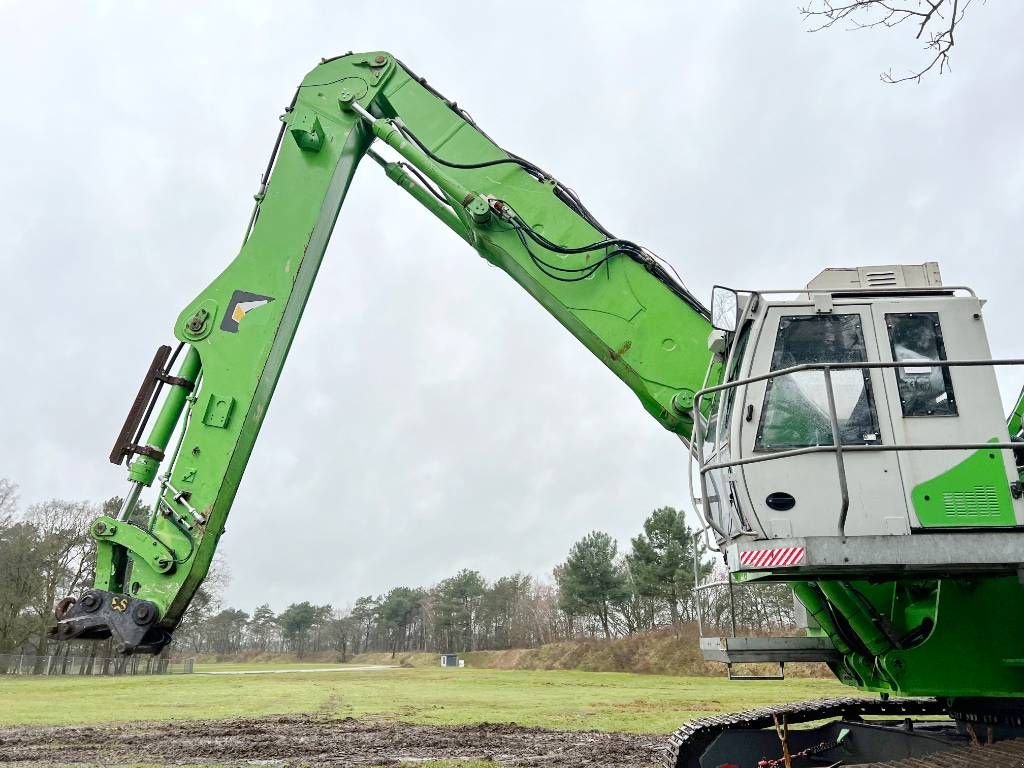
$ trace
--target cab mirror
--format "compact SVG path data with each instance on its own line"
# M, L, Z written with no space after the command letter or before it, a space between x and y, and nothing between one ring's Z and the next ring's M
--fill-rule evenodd
M714 286L712 296L711 319L713 328L721 331L734 332L738 321L738 297L736 292L731 289L720 286Z

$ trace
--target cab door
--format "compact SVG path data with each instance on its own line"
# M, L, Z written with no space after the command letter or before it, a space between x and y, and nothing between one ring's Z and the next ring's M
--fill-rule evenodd
M821 452L742 465L742 478L749 500L769 538L837 536L841 505L839 473L834 452ZM750 376L807 363L853 363L879 360L879 350L870 305L836 303L832 312L816 312L814 306L770 305L753 354ZM833 444L833 436L824 376L821 371L803 371L748 385L746 389L740 443L744 457L762 457L788 450ZM844 452L846 476L850 502L845 530L848 535L909 534L909 521L898 461L894 453L881 451ZM880 372L863 368L832 371L835 406L842 445L851 447L891 444L894 437Z
M894 298L872 303L874 323L883 360L915 365L883 371L889 413L898 443L905 445L949 445L1009 440L996 376L992 367L945 367L930 365L934 361L991 359L979 301L975 296ZM1013 496L1012 485L1018 478L1012 453L1000 450L906 451L898 452L912 528L947 528L1013 526L1024 521L1024 501Z

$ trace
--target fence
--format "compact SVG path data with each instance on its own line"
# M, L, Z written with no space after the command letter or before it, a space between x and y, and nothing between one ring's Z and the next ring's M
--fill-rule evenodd
M0 654L0 675L130 675L187 674L193 672L194 660L189 659L172 663L169 659L150 656L118 656L112 657L10 654Z

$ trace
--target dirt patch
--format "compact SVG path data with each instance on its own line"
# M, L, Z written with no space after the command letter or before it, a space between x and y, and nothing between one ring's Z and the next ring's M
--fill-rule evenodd
M657 764L667 737L589 732L563 732L505 724L485 724L469 726L427 726L398 723L377 723L351 719L338 720L306 715L210 721L182 721L170 723L136 723L120 726L25 728L0 728L0 764L16 766L86 765L161 764L190 764L296 766L304 765L389 766L432 759L491 760L502 766L548 766L555 768L598 766L609 768L648 768Z

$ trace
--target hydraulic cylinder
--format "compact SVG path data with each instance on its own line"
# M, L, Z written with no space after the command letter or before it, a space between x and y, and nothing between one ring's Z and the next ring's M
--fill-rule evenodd
M161 454L165 451L182 414L190 390L179 384L170 384L168 392L154 424L145 442L146 447L153 449ZM139 486L149 487L157 476L160 460L154 456L138 455L132 462L129 468L129 479ZM189 347L177 373L178 378L194 384L198 377L201 367L200 356L194 347Z

